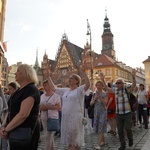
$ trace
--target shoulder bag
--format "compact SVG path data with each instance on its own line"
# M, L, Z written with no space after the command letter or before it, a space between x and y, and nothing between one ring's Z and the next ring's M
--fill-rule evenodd
M10 143L10 145L16 146L19 147L17 146L21 147L25 147L29 145L31 141L31 139L36 127L38 119L37 119L33 129L32 131L30 127L19 127L11 131L9 135L8 139Z
M51 131L50 132L54 131L58 132L60 128L59 125L59 119L49 118L48 117L48 109L47 111L47 131ZM53 93L48 99L46 102L48 102L48 100L52 97Z

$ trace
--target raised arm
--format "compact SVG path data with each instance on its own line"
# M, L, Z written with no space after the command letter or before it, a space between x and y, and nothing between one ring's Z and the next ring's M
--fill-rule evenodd
M102 82L104 87L108 92L113 93L113 92L112 88L109 88L106 84L105 79L105 75L101 72L99 76L100 76Z
M51 74L49 69L46 70L46 75L48 79L48 81L52 91L55 92L56 90L56 86L53 82L51 78Z
M81 70L83 74L84 78L84 84L85 82L84 90L87 91L88 90L90 86L90 82L88 77L87 76L86 72L85 71L85 66L83 65Z
M136 78L135 80L136 70L134 69L132 69L132 73L131 71L133 81L132 82L131 90L133 90L135 88L136 84Z

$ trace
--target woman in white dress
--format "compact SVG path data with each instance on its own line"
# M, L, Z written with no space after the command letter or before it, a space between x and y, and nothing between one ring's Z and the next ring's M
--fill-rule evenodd
M61 132L61 143L66 145L68 146L68 150L81 150L81 147L84 143L84 126L82 122L83 116L84 104L83 106L84 101L84 97L85 93L89 88L90 86L90 82L84 70L83 72L85 84L80 86L81 78L76 74L72 74L69 78L69 88L57 88L52 81L50 75L48 79L52 90L54 91L62 97L62 113ZM46 74L49 75L49 73Z

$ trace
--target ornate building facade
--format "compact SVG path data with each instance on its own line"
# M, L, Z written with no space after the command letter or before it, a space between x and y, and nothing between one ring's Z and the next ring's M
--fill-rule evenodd
M3 54L2 59L2 69L1 82L2 88L7 88L8 82L8 64L7 60L4 56Z
M145 75L146 83L147 89L150 85L150 57L149 55L147 59L143 61L145 68Z
M7 82L3 81L3 76L4 78L6 71L4 74L4 67L5 67L4 61L6 61L7 61L3 55L4 55L4 52L5 50L3 45L4 41L3 43L4 33L4 29L5 19L6 5L6 0L0 0L0 80L1 78L0 82L0 85L1 83L3 88L5 85L2 85L6 83ZM4 66L2 66L2 62L4 65ZM4 60L3 59L4 57ZM2 83L1 81L2 80Z
M113 35L111 31L109 20L106 13L103 28L104 28L102 36L101 35L102 41L102 49L100 54L95 53L94 51L90 49L91 45L87 42L84 47L85 48L82 48L70 42L66 34L63 34L56 56L55 60L50 60L45 52L42 63L41 68L43 72L43 75L46 73L45 72L46 68L50 68L50 69L52 73L52 78L55 84L62 84L63 87L68 86L68 79L71 74L75 73L81 76L82 80L83 83L85 81L84 80L80 71L83 64L86 66L86 72L93 85L92 84L92 88L99 79L99 73L102 72L105 74L107 83L108 81L114 81L119 77L123 78L126 83L131 83L132 81L132 77L131 73L132 67L128 66L124 63L120 61L116 60L116 52L114 48L114 42ZM135 68L137 69L137 73L136 77L137 83L145 83L145 74L144 70L140 68ZM43 77L43 80L47 78L44 76Z

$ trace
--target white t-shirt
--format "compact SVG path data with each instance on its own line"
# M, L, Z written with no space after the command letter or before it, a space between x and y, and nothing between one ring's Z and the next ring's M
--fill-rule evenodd
M146 97L148 94L146 90L141 91L140 89L138 92L138 103L141 104L147 104L147 100Z

